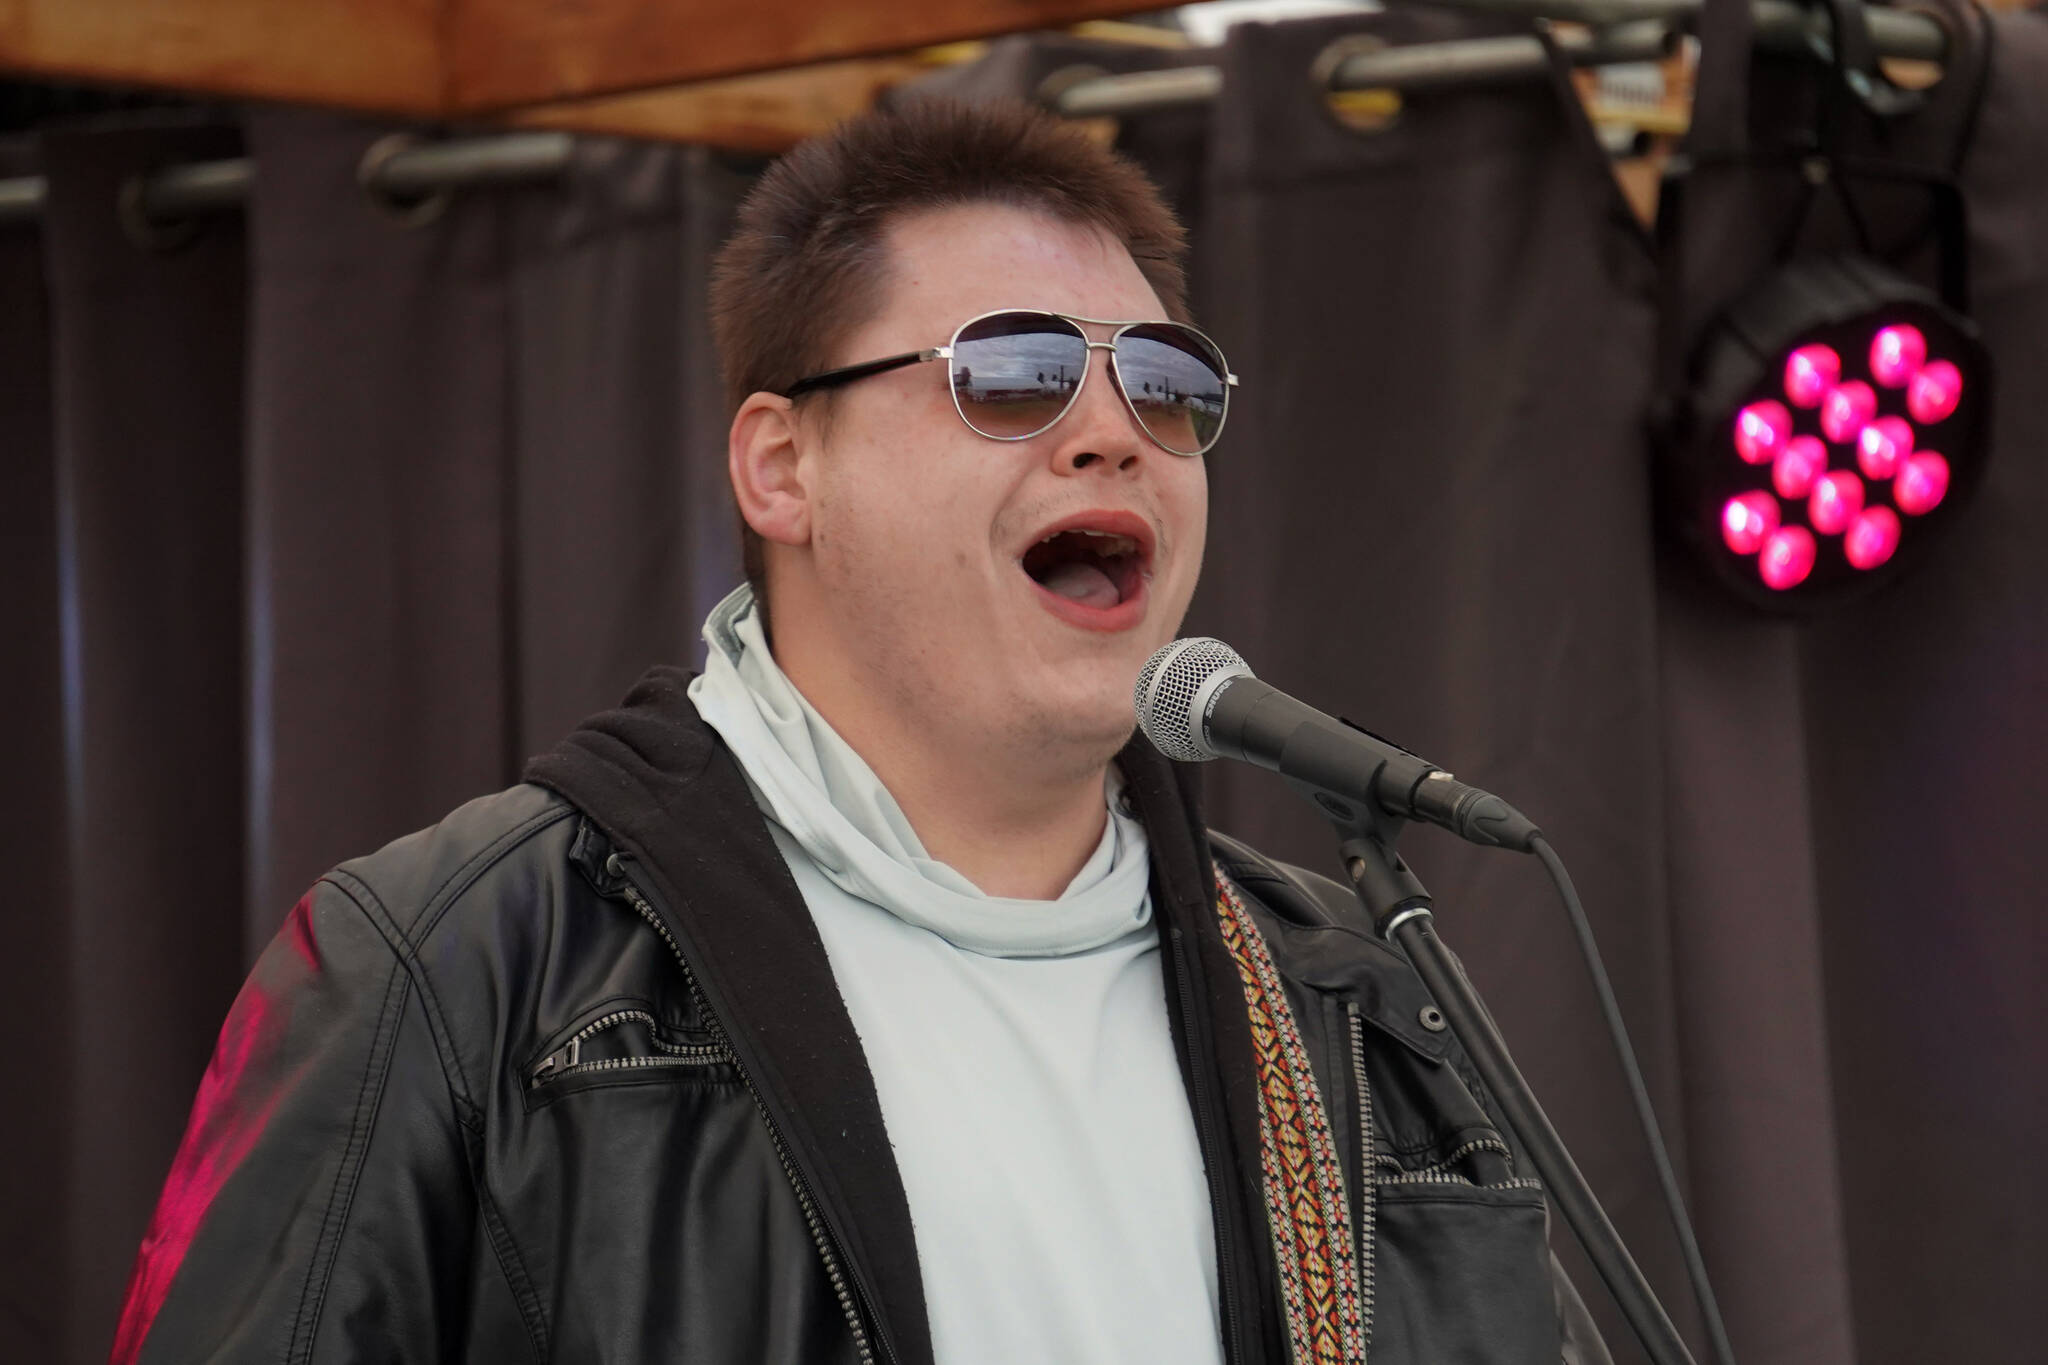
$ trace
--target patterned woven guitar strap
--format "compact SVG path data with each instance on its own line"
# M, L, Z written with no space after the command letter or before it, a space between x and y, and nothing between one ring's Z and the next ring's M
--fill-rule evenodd
M1223 937L1237 967L1247 1003L1259 1079L1261 1159L1268 1217L1277 1259L1292 1358L1296 1365L1362 1365L1367 1356L1360 1283L1338 1155L1306 1048L1265 943L1235 885L1219 875L1217 905Z

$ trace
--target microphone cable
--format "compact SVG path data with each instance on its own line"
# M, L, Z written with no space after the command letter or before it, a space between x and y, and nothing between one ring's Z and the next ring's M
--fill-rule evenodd
M1562 900L1597 997L1601 1013L1617 1053L1640 1126L1650 1149L1653 1165L1717 1365L1734 1365L1733 1352L1637 1057L1585 911L1565 865L1546 838L1538 834L1528 846L1543 865Z

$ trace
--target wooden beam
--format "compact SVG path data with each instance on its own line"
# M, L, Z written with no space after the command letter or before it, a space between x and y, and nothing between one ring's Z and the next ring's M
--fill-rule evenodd
M431 117L493 112L913 49L948 41L1059 27L1148 7L1152 0L586 0L0 0L0 71L119 86L155 87L224 98L256 98ZM690 92L539 114L550 124L688 137L703 127L738 145L781 141L784 127L812 128L821 110L839 109L873 72L858 64L817 73L822 88L807 93L798 75L789 84L696 86ZM1987 0L1996 9L2020 9L2031 0ZM781 112L771 107L785 92L795 95L795 107Z
M896 55L820 63L795 69L705 81L647 91L524 107L502 118L509 125L667 140L773 155L870 107L883 92L940 68L975 60L987 49L983 41L959 41ZM1183 50L1190 42L1180 31L1111 20L1090 20L1067 28L1073 36L1123 45Z
M911 49L948 41L1060 26L1147 8L1146 0L884 0L864 4L845 0L525 0L444 0L448 7L448 100L450 112L478 112Z
M215 97L264 99L436 117L476 114L923 48L936 43L1072 24L1145 7L1146 0L714 0L0 0L0 71L112 85L156 87ZM801 87L802 76L786 84L703 89L689 98L706 112L675 121L678 127L706 118L723 127L736 117L765 137L792 118L807 126L808 114L771 115L764 100ZM823 74L820 93L799 97L799 105L836 108L867 77L853 65ZM647 105L628 102L594 114L629 126L650 117Z
M54 79L430 115L445 107L445 83L439 27L441 0L0 0L0 70Z
M773 155L871 106L880 92L929 72L935 63L917 55L823 63L795 70L709 81L639 93L522 108L504 119L513 125L668 140Z

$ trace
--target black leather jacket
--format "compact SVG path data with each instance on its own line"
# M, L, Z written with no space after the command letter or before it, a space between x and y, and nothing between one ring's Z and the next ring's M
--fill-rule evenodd
M438 824L331 872L296 907L234 1004L138 1265L113 1357L118 1361L543 1361L782 1365L933 1360L911 1222L871 1079L809 914L728 751L687 702L685 673L663 668L529 769L529 783L465 805ZM1583 1312L1548 1255L1544 1199L1484 1106L1453 1040L1423 1021L1428 997L1402 961L1349 925L1348 895L1218 838L1206 844L1188 775L1137 743L1120 760L1154 853L1154 897L1172 1025L1210 1181L1227 1357L1235 1365L1287 1360L1259 1181L1257 1101L1242 990L1215 924L1209 858L1249 894L1311 1051L1341 1154L1356 1236L1365 1238L1373 1362L1605 1360ZM1370 1097L1370 1154L1357 1129L1362 1087Z

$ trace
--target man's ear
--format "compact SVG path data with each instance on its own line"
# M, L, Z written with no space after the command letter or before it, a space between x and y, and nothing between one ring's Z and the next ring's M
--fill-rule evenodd
M797 417L789 398L757 391L743 402L730 425L728 448L729 475L740 512L747 525L765 540L791 546L807 544L811 533L811 504L800 444Z

